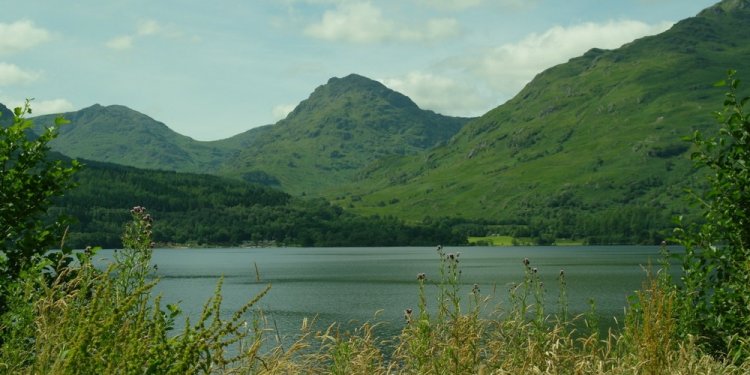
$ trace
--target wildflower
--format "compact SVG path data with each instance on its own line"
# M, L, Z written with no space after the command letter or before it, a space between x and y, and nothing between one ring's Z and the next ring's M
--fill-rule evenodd
M480 290L479 285L475 283L473 286L472 290L472 294L479 294Z
M418 280L422 281L426 279L426 274L424 273L419 273L417 276L417 280Z
M523 264L527 267L529 266L530 262L528 258L524 258L523 260Z
M412 314L412 310L411 308L407 308L404 313L404 317L407 323L411 323Z
M564 271L565 270L561 269L559 275L561 276L559 277L564 277Z
M538 270L535 266L533 269L532 267L532 272L535 273L539 272L538 271Z

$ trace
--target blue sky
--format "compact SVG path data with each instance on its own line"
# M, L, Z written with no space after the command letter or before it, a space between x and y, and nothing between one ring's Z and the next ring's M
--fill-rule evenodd
M0 0L0 102L13 107L32 97L35 115L76 110L95 104L122 104L155 118L180 133L201 140L223 139L257 126L275 123L328 79L355 73L367 76L411 97L420 107L449 115L478 116L511 98L539 72L581 54L594 47L611 49L645 35L655 34L717 2L712 0L475 0L291 0L261 1L217 0L72 1Z

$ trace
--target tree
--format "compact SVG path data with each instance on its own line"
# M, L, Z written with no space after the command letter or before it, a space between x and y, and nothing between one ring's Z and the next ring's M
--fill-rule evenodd
M705 223L698 228L677 230L678 240L687 249L683 261L682 314L683 332L699 337L710 351L716 354L729 356L732 361L750 357L750 241L750 116L743 110L750 97L738 98L737 93L740 83L731 70L727 79L718 85L730 87L724 102L724 110L716 113L716 117L721 126L717 136L707 137L697 130L691 139L698 150L691 155L697 166L710 169L708 178L709 188L703 195L695 194L696 199L702 207Z
M57 136L58 127L66 122L61 118L56 119L54 126L47 128L38 136L32 131L32 122L24 117L32 112L28 100L23 107L15 108L12 124L0 127L0 314L5 308L3 298L5 291L1 288L16 279L22 270L32 265L36 258L44 256L55 259L55 265L59 261L60 253L48 253L49 248L60 247L64 234L66 221L62 216L48 221L45 215L54 198L61 195L72 186L71 177L81 166L77 161L67 163L50 157L48 143Z

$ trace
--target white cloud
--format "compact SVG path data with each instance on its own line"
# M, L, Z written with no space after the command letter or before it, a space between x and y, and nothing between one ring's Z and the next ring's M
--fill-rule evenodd
M13 64L0 62L0 86L13 85L26 83L34 81L40 77L42 73L36 72L32 72L24 70Z
M399 24L384 17L380 9L374 6L369 2L344 2L337 5L335 9L326 11L320 22L308 26L305 31L307 35L324 40L341 41L356 43L369 43L389 40L408 41L427 41L436 40L457 35L460 31L458 22L451 18L430 19L424 24L417 27Z
M65 99L56 99L44 100L32 99L30 104L33 111L32 115L36 116L48 114L57 114L72 111L74 108L71 102ZM7 106L9 108L21 107L25 104L25 100L14 99L6 96L0 95L0 102Z
M428 6L443 10L460 10L475 7L482 4L483 0L418 0L418 2Z
M603 23L585 23L568 27L555 26L540 34L533 33L516 43L505 44L487 51L485 55L463 60L463 64L476 74L485 79L495 88L508 93L516 93L538 73L552 66L565 62L571 58L579 56L594 47L608 49L616 48L637 38L661 32L669 28L672 24L667 22L651 25L638 21L622 20Z
M508 8L515 9L519 9L533 7L540 1L538 0L499 0L498 3L502 6Z
M163 28L154 20L147 20L139 23L137 30L137 34L141 36L153 35L159 33Z
M65 99L52 99L48 100L34 100L30 103L33 110L33 115L56 114L72 111L74 109L73 104L69 101Z
M164 26L153 20L145 20L138 23L134 33L118 36L109 40L104 44L109 48L117 50L126 50L132 48L136 40L145 38L159 36L157 37L178 38L184 35L181 32L168 25ZM198 41L197 37L193 36L192 41Z
M488 100L480 95L481 90L465 81L459 81L445 76L422 72L410 72L405 77L381 79L381 82L390 88L408 96L418 104L421 108L433 110L441 114L463 116L474 116L485 112L491 104Z
M417 2L425 6L444 11L460 11L481 6L485 8L494 7L498 7L507 10L515 10L531 8L535 7L539 1L539 0L464 0L417 0Z
M457 35L460 31L459 23L455 19L449 18L436 18L428 20L423 29L418 31L410 30L405 30L401 35L404 39L408 39L417 41L424 40L436 40L446 38Z
M403 76L391 77L380 80L387 86L412 98L420 107L448 115L467 116L481 115L514 95L537 74L546 69L580 55L594 47L612 49L643 36L660 32L668 28L672 24L666 23L651 25L635 21L611 21L602 23L588 23L566 27L554 27L542 33L530 34L518 42L505 44L474 55L457 58L436 66L434 70L411 72Z
M284 105L279 105L275 106L272 110L273 119L276 120L280 120L286 118L287 115L293 111L296 106L296 104L282 104Z
M132 48L133 42L133 37L128 35L125 35L113 38L104 44L109 48L117 50L124 50Z
M32 48L37 45L45 42L51 39L50 33L45 29L36 27L32 21L28 20L21 20L9 24L5 23L0 23L0 53L14 53L26 49Z

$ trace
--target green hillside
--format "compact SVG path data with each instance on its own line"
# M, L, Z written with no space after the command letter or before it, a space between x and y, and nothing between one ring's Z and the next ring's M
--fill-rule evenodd
M381 158L396 155L414 155L451 138L468 119L448 117L420 109L409 98L365 77L353 74L342 78L333 78L313 92L308 99L302 101L288 117L269 128L255 140L253 147L246 148L235 158L226 163L219 173L251 180L264 177L285 191L293 193L321 194L332 187L352 180L365 165Z
M244 133L228 140L213 142L201 142L174 132L164 124L136 111L120 105L102 106L97 104L81 110L62 114L70 123L60 129L60 135L51 143L52 149L71 157L115 163L143 168L182 171L187 172L205 172L213 170L221 163L238 150L241 145L251 139L254 133ZM49 126L58 115L46 115L33 118L36 127Z
M328 188L353 179L359 169L380 157L398 155L413 155L449 139L469 119L448 117L420 109L409 98L365 77L352 74L343 78L333 78L326 84L319 87L286 118L276 124L257 127L227 139L207 142L197 141L172 131L166 125L138 112L119 105L104 106L96 105L78 111L62 114L71 123L61 129L59 137L51 143L52 149L68 156L150 169L217 174L276 187L288 192L319 194ZM47 115L33 118L38 127L50 125L58 115Z
M175 133L160 122L121 106L95 106L65 115L71 122L52 146L66 155L153 169L213 173L238 180L275 187L293 195L323 196L337 205L364 215L391 216L430 226L442 225L468 236L504 235L523 238L523 242L547 243L559 238L594 243L651 243L668 236L675 215L696 219L684 198L684 190L704 181L689 161L690 143L680 140L698 130L711 132L715 125L712 112L720 108L724 90L712 86L731 68L738 69L741 77L749 73L750 45L744 36L750 31L750 0L725 0L659 35L639 39L614 50L597 49L540 73L512 99L477 119L451 118L420 109L408 98L375 81L354 74L332 80L318 88L285 119L273 125L256 128L222 141L200 142ZM51 115L35 118L40 126L53 119Z
M427 217L449 216L497 224L480 229L519 236L585 238L592 242L635 242L656 240L660 237L658 230L669 228L671 216L687 213L683 190L698 180L689 160L689 144L680 139L697 129L708 130L715 124L711 112L721 108L723 90L712 87L712 83L723 78L728 67L749 75L750 47L746 37L750 31L750 8L747 1L727 1L706 10L696 17L681 21L660 35L640 39L614 50L593 49L581 56L542 72L511 100L468 124L447 144L415 157L381 161L364 172L361 180L331 194L341 204L363 213L391 214L417 221Z
M13 119L13 114L11 110L1 103L0 104L0 126L7 126L12 123Z

